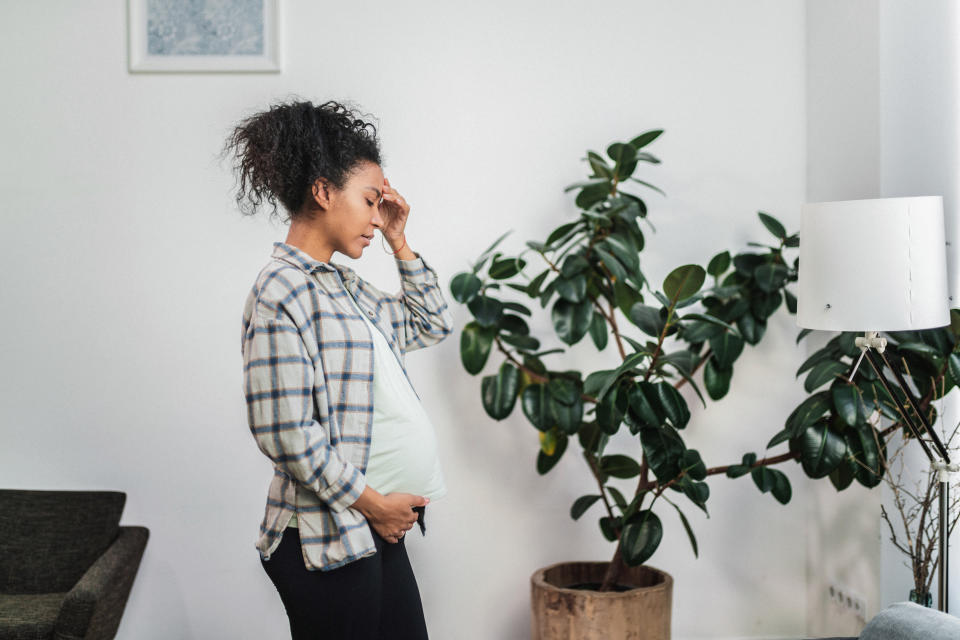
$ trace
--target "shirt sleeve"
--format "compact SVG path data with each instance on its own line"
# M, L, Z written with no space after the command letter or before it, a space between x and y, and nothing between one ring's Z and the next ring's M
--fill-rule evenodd
M314 417L314 393L323 393L324 380L316 380L315 368L298 329L292 320L285 318L265 318L255 313L244 339L244 384L249 426L261 451L273 461L276 467L305 487L312 490L335 512L342 511L356 502L367 485L363 474L340 454L330 442L327 431Z
M396 260L401 282L401 291L393 298L401 304L403 316L402 328L404 335L405 351L411 351L438 343L453 331L452 316L442 293L435 270L425 262L417 252L415 260Z

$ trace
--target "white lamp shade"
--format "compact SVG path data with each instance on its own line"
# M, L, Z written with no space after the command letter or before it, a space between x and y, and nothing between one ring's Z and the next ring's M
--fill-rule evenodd
M929 196L812 203L804 205L801 220L798 284L797 324L804 328L840 331L884 331L917 330L948 325L950 321L942 197Z

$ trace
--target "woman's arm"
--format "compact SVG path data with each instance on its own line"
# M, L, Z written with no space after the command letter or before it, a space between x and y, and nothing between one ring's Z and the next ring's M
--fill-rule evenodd
M304 486L312 490L336 513L354 504L364 491L366 484L363 474L341 455L330 443L325 430L313 417L313 400L316 386L323 387L324 380L315 381L315 369L297 327L292 320L282 314L270 318L260 317L255 310L243 342L244 382L249 427L261 451L269 457L278 468Z
M442 292L436 272L420 255L411 251L412 259L406 260L396 257L396 264L400 275L401 289L399 293L385 297L399 308L402 318L403 343L407 352L439 343L454 330L452 316Z

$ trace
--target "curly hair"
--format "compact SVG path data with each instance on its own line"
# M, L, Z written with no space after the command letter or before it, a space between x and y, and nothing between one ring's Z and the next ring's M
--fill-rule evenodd
M254 215L265 206L270 206L270 216L278 216L278 201L287 210L290 219L300 216L318 178L324 178L341 190L354 169L366 162L382 164L376 127L363 119L353 110L335 101L329 101L317 106L306 100L275 104L265 111L247 118L234 128L223 149L223 156L234 155L236 159L234 170L240 180L236 200L241 212L247 215Z

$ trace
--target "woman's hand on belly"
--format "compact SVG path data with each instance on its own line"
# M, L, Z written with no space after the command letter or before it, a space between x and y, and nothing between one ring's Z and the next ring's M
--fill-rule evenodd
M429 502L429 498L406 493L393 493L382 495L367 485L361 496L352 506L363 514L374 529L385 540L392 543L397 543L403 536L417 521L417 514L412 507L424 506Z

